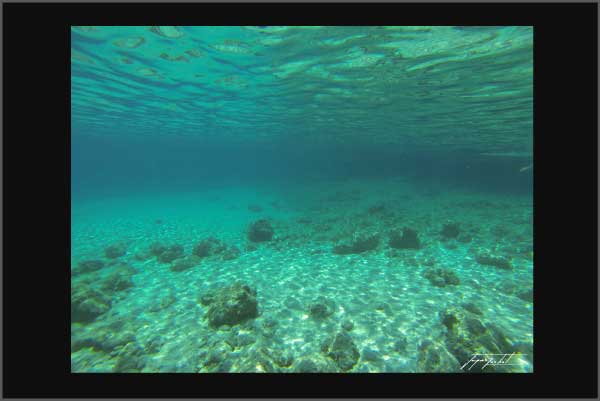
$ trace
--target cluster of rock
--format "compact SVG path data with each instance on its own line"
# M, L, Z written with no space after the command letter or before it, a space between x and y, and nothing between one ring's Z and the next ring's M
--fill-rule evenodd
M81 262L71 271L71 319L72 323L87 323L91 322L108 311L112 305L113 297L117 294L128 289L134 285L132 277L136 272L134 268L122 262L119 262L108 265L100 260L86 260Z

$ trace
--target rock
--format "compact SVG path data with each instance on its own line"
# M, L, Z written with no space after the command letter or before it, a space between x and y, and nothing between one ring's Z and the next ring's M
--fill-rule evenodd
M252 252L258 249L258 248L255 244L251 243L247 243L245 247L245 251L248 252Z
M111 306L111 302L110 298L101 292L88 287L83 287L73 290L72 288L71 301L71 322L87 323L92 321L109 310Z
M175 259L183 257L184 253L184 248L180 245L176 244L168 247L157 257L157 261L164 263L172 263Z
M477 254L475 258L478 263L482 265L491 266L507 270L512 270L512 265L510 261L506 258L498 256L493 256L485 253Z
M333 253L341 255L353 254L357 254L373 250L377 248L380 241L380 237L379 233L364 233L360 232L354 234L352 240L346 243L338 244L333 249Z
M117 362L113 369L113 372L128 373L140 372L145 364L145 353L143 348L138 345L134 343L128 343L120 351L117 356Z
M479 315L483 315L483 313L478 306L471 302L467 302L469 303L463 303L461 306L466 310L474 314Z
M430 281L431 284L438 287L444 287L450 285L460 285L460 280L456 274L452 271L448 269L440 268L428 268L423 272L423 276Z
M122 291L134 286L134 283L131 277L132 273L129 269L123 268L125 269L119 269L112 272L105 279L101 281L100 286L101 290L109 294Z
M404 336L400 336L394 343L394 350L399 353L403 353L406 352L408 346L408 342L406 337Z
M104 267L105 263L101 260L86 260L78 263L76 271L76 273L86 273L96 271Z
M185 257L179 258L173 261L169 269L174 272L179 272L187 270L199 264L201 260L198 256L194 255L190 255Z
M322 296L320 296L312 302L308 307L309 311L309 315L313 318L319 320L324 319L334 314L335 310L335 303L331 300Z
M298 361L293 369L294 373L329 373L336 372L336 368L334 364L330 361L323 358L316 358L304 357Z
M460 229L458 224L456 223L445 223L443 227L440 234L445 239L453 239L458 237L460 233Z
M272 358L275 363L279 366L285 368L289 367L293 364L294 360L294 357L292 353L283 351L278 351L273 353Z
M213 237L209 237L199 242L195 247L193 251L193 254L200 258L207 257L222 253L226 250L226 245L221 241Z
M229 246L224 252L222 258L224 261L236 259L241 256L241 251L235 246Z
M157 256L157 257L165 251L167 250L167 246L164 245L158 242L155 242L150 245L149 249L149 253L152 255Z
M112 245L105 248L105 255L107 258L114 259L122 256L126 254L127 246L123 243L119 243Z
M343 371L350 371L358 361L360 354L350 335L347 332L343 331L337 334L331 347L328 356L333 359L339 368Z
M261 242L270 241L273 237L274 231L270 223L265 219L261 219L251 224L248 230L247 236L250 241L255 242Z
M222 288L209 294L209 297L204 297L200 302L205 302L208 306L207 318L211 327L216 328L226 324L231 326L242 323L247 320L258 317L258 303L256 297L256 291L248 286L240 283L237 283L231 286Z
M377 362L381 362L382 358L379 352L370 348L366 347L363 350L361 354L364 361Z
M346 319L348 320L344 320L341 324L341 328L346 331L351 331L354 327L354 323L350 320Z
M393 248L400 249L421 249L421 244L416 231L412 229L404 227L402 233L395 231L390 233L390 237L389 246Z

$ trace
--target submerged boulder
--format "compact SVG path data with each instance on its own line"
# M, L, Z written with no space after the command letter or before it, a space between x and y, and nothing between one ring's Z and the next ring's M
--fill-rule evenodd
M107 258L114 259L122 256L126 254L127 247L125 243L120 242L120 243L115 244L111 245L106 248L105 249L105 255Z
M221 241L214 237L208 237L197 244L193 250L193 254L201 258L208 257L224 252L227 248L225 244Z
M496 256L485 253L480 253L475 256L475 259L479 264L487 266L491 266L506 270L512 270L512 266L511 261L506 258L500 256Z
M345 331L341 331L336 336L329 350L328 356L336 363L340 370L347 371L353 368L359 360L360 356L359 350L349 334Z
M443 227L440 233L443 238L446 239L454 239L458 237L460 233L460 228L458 224L453 222L451 222L443 225Z
M201 304L209 307L206 316L211 327L217 328L223 325L234 325L239 324L251 319L258 317L258 302L256 298L256 290L251 288L247 285L239 283L203 294L200 299Z
M176 259L171 263L170 270L175 272L179 272L187 270L199 264L202 259L195 255L191 255Z
M273 238L274 232L273 228L267 219L260 219L250 225L247 235L249 240L253 242L262 242L269 241Z
M334 314L335 310L335 303L331 299L321 296L317 297L308 307L309 312L309 316L315 319L320 320L324 319Z
M73 272L77 274L82 273L86 273L96 271L104 267L105 263L101 260L86 260L78 263L76 268Z
M389 246L393 248L400 249L421 249L421 244L418 235L417 231L406 227L401 231L403 232L396 231L390 232L390 237Z
M78 288L72 288L71 297L71 322L88 323L92 321L109 310L111 306L111 302L110 298L101 292L85 286Z
M440 268L428 268L423 272L423 276L430 281L431 284L438 287L444 287L450 285L459 285L460 281L459 277L452 271L448 269Z
M333 254L345 255L350 254L357 254L373 250L377 248L379 244L380 240L380 235L376 232L366 233L364 232L354 233L352 240L348 242L339 244L333 247Z
M170 263L179 258L183 257L184 253L184 249L182 245L176 244L168 247L161 253L158 255L157 260L163 263Z

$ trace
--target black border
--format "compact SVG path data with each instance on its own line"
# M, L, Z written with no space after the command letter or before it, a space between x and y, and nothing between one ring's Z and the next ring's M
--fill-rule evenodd
M597 4L389 4L35 4L3 3L4 108L3 163L4 172L3 235L3 396L8 397L186 397L416 397L597 397ZM68 296L69 230L70 136L70 72L69 51L70 25L154 25L534 25L535 36L535 374L290 375L172 375L70 374Z

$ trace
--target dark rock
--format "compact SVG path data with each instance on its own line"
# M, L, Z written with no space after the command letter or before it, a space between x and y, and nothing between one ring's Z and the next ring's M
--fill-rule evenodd
M475 258L478 263L482 265L491 266L507 270L512 270L512 266L511 262L507 259L503 257L498 256L494 256L487 254L481 253L477 254Z
M333 249L333 253L341 255L353 254L357 254L373 250L377 248L379 244L380 240L380 235L377 233L355 233L352 240L349 242L336 245Z
M179 258L173 261L170 267L170 271L179 272L187 270L199 264L201 259L195 255L190 255L185 257Z
M343 331L337 334L331 347L328 356L333 359L339 368L343 371L347 371L353 368L358 361L360 354L350 335L347 332Z
M135 285L131 277L132 272L127 269L120 269L113 272L104 279L100 284L100 288L108 294L123 291Z
M223 254L222 259L225 260L231 260L236 259L241 256L241 251L235 246L231 246L227 248Z
M336 368L333 362L319 358L306 358L308 357L300 359L292 370L296 373L329 373L336 372Z
M237 283L231 286L222 288L212 293L208 302L208 307L207 318L211 327L216 328L225 325L234 325L239 324L247 320L258 317L258 303L256 297L256 290L255 290L244 284ZM207 302L206 298L203 302Z
M303 358L303 359L299 361L294 370L297 373L319 373L319 368L316 363L312 360L307 358Z
M460 280L456 274L452 271L448 269L438 268L428 268L423 272L423 276L430 281L431 284L438 287L444 287L450 285L460 285Z
M193 254L200 258L212 256L216 254L219 254L225 251L227 247L223 242L213 237L209 237L199 242L195 247L193 251Z
M109 310L111 306L111 302L110 298L101 292L88 287L83 287L72 290L71 299L71 322L77 322L86 323L92 321Z
M452 331L453 330L455 325L459 323L459 318L456 313L455 313L451 310L445 310L440 312L440 320L443 325L450 331Z
M324 319L334 314L335 310L335 303L331 300L322 296L320 296L312 302L309 306L309 315L313 318L318 319L316 320Z
M272 357L274 362L279 366L285 368L289 367L293 364L294 360L294 356L290 352L278 351L274 353Z
M421 245L418 234L415 230L404 227L402 233L395 231L390 233L390 237L389 246L393 248L400 249L420 249Z
M78 263L76 271L78 273L86 273L99 270L105 266L105 263L101 260L86 260Z
M399 353L403 353L406 352L408 345L408 341L406 337L404 336L400 336L394 343L394 350Z
M182 245L175 244L166 248L157 258L158 261L164 263L170 263L179 258L183 257L184 253L184 249Z
M114 259L122 256L126 254L127 246L123 243L119 243L112 245L105 248L105 255L107 258Z
M354 327L354 323L350 320L346 319L348 320L344 320L341 324L341 328L346 331L351 331Z
M247 243L245 247L246 252L252 252L258 249L258 248L255 244L251 243Z
M149 249L149 253L154 256L158 256L167 250L167 246L164 245L158 242L155 242L150 245Z
M465 317L464 323L466 328L472 335L477 336L481 335L481 334L485 333L486 329L479 319L467 317L466 319Z
M273 228L269 222L265 219L261 219L251 224L248 230L247 236L250 241L255 242L262 242L269 241L273 238L274 232Z
M463 303L461 306L466 310L474 314L479 315L483 315L483 313L478 306L473 303L469 302L467 303Z
M460 233L460 229L458 224L456 223L445 223L440 233L444 239L453 239L458 237Z
M361 354L364 361L377 362L381 362L382 358L379 352L374 350L370 348L363 348L363 350Z
M117 356L117 362L113 369L113 372L131 373L140 372L145 365L145 354L144 349L135 343L128 343L120 351Z

